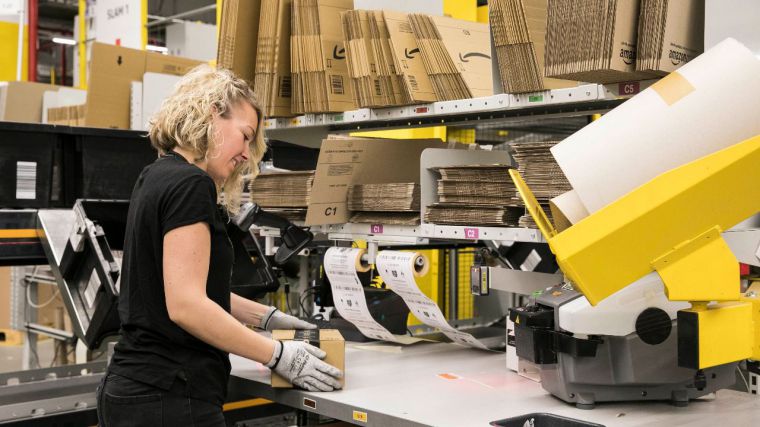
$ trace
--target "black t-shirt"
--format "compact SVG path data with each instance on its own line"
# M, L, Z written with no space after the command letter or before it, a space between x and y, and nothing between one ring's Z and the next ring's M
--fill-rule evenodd
M216 187L208 174L173 151L142 170L133 190L128 215L125 239L118 310L121 322L121 338L115 347L115 352L109 369L114 373L164 389L170 389L175 380L185 381L188 396L220 405L224 402L230 369L228 354L197 339L170 320L166 306L163 276L163 238L166 233L176 228L200 222L209 224L211 241L209 270L206 285L207 296L225 310L230 312L230 281L234 258L233 249L226 231L227 216L224 210L216 205Z

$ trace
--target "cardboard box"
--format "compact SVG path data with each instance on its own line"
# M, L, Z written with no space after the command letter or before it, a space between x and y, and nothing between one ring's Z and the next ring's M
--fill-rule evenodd
M321 349L327 353L324 361L329 364L341 370L344 374L340 381L341 385L345 387L345 341L338 330L326 329L321 330L273 330L272 335L273 340L288 341L296 340L305 341L312 345ZM272 371L271 382L272 388L292 388L293 385L276 373Z
M259 29L261 0L225 0L222 4L222 15L220 24L219 39L217 54L217 67L229 69L253 86L257 52L256 51Z
M674 71L703 52L704 38L705 0L684 0L677 2L666 0L641 0L641 7L638 26L638 33L636 69L661 75Z
M353 0L293 0L291 48L291 63L293 90L292 113L342 112L356 109L352 94L343 38L340 13L353 9Z
M86 110L86 105L78 105L74 106L54 107L47 109L47 123L50 124L70 126L84 126L84 122Z
M51 90L56 90L60 87L54 85L30 82L12 81L10 82L0 82L0 121L4 121L28 123L42 123L42 108L44 93Z
M286 117L291 116L292 86L290 49L292 0L261 0L261 9L255 71L255 82L254 87L257 99L261 102L266 117Z
M636 56L638 21L640 0L618 0L612 1L580 0L569 2L552 0L548 4L546 46L546 76L550 77L596 83L610 83L644 79L653 77L650 73L636 72Z
M437 139L399 140L359 138L325 139L321 146L306 219L306 225L335 224L348 222L350 215L347 202L348 189L350 185L357 184L386 183L420 183L420 155L425 148L443 148L442 142Z
M435 91L426 70L417 42L406 14L387 10L382 12L383 24L378 23L378 27L381 31L384 27L387 31L389 55L392 60L392 73L401 76L401 88L403 95L403 104L424 103L438 101ZM376 20L379 15L375 14Z
M151 72L176 75L183 75L202 62L189 59L98 43L93 43L91 56L84 126L93 127L124 129L130 129L130 93L132 81L142 81L145 72Z
M431 81L438 100L454 100L489 96L493 94L493 84L489 26L486 24L443 17L418 14L410 14L408 18L424 61L426 71Z
M494 47L502 89L508 93L521 93L577 86L577 82L544 77L544 61L547 9L547 0L492 0L489 4L489 18Z

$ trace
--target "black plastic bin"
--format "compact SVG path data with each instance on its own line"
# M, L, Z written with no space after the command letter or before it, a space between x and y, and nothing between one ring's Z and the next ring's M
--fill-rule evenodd
M0 122L0 169L2 176L0 183L0 207L9 208L38 208L61 207L66 203L62 186L63 156L63 145L56 126L40 125L32 125L4 122Z
M152 148L145 132L86 128L80 128L73 135L75 142L75 146L73 177L74 183L72 205L75 199L129 199L135 182L143 168L157 159L157 151Z

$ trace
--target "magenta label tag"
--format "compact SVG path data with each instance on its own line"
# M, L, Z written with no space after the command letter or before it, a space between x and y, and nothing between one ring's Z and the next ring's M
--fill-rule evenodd
M464 233L466 238L469 239L478 239L479 237L479 230L476 228L464 228Z
M383 232L383 225L381 224L372 224L371 227L371 233L376 234L382 234Z

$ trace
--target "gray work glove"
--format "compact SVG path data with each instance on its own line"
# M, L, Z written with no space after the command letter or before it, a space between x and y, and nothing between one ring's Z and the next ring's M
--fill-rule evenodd
M342 388L338 380L343 375L341 371L335 367L322 361L326 355L324 351L303 341L275 341L276 346L270 361L265 365L286 379L294 385L310 391L332 391Z
M316 325L307 322L290 315L284 313L278 310L274 307L269 307L268 311L262 318L260 328L271 332L276 329L284 330L299 329L316 329Z

